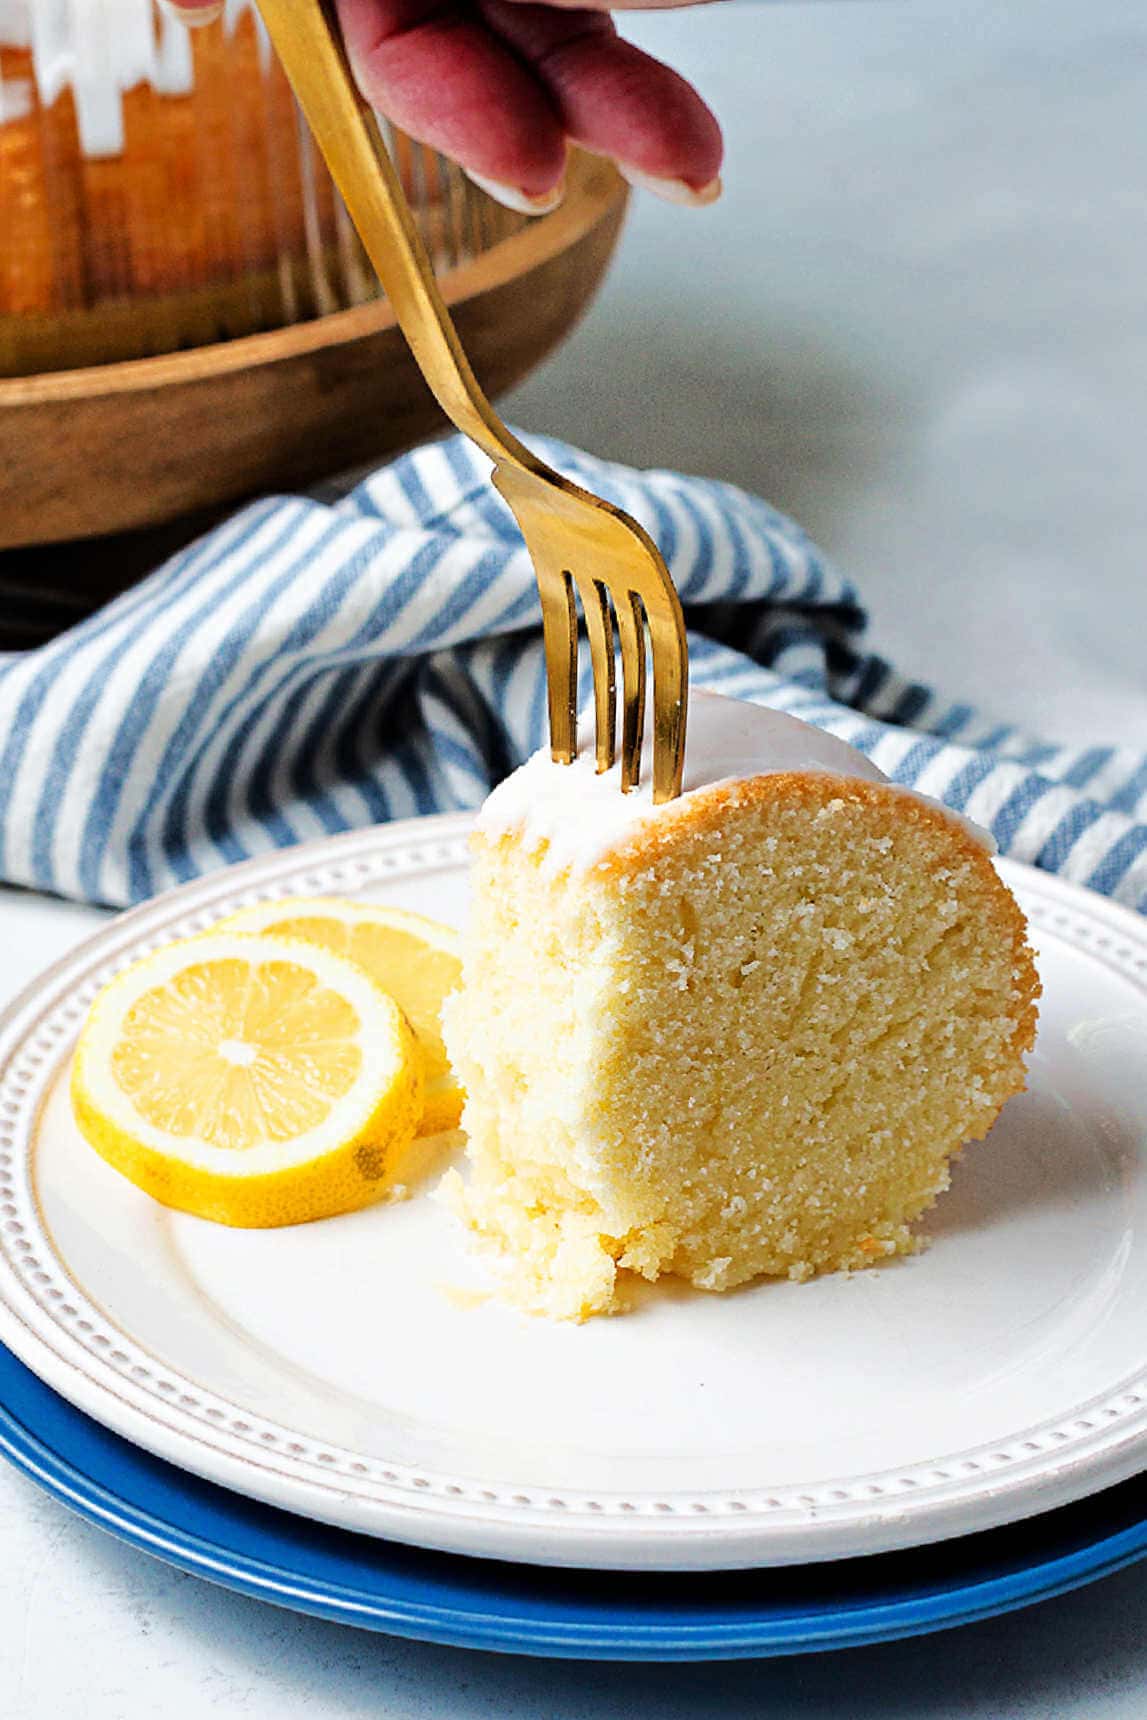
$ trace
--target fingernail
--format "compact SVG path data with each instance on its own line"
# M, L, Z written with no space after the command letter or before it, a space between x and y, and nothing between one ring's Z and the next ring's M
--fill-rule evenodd
M517 213L536 216L550 213L562 203L565 192L564 177L552 191L535 197L517 188L507 186L464 169L473 184L503 206Z
M216 22L223 14L225 7L222 0L215 4L198 6L186 6L179 4L177 0L162 0L165 9L170 15L189 28L196 28Z
M697 189L682 180L661 179L643 173L619 162L619 169L624 178L636 188L645 190L665 201L673 204L694 207L708 206L718 200L722 193L722 182L719 176L714 177L709 183Z

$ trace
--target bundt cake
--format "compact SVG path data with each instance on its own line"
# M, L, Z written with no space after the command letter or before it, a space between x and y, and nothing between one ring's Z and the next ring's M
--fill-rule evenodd
M820 1272L863 1267L917 1248L911 1225L948 1185L952 1153L986 1134L1007 1098L1023 1089L1039 987L1020 909L995 869L985 834L936 803L892 783L844 742L777 711L698 692L691 701L683 795L654 807L648 784L623 795L616 769L598 776L589 745L566 767L541 751L492 792L474 838L472 920L464 947L464 983L449 1009L446 1040L466 1093L467 1179L452 1173L449 1192L507 1297L529 1311L574 1320L624 1307L627 1278L675 1274L702 1290L723 1291L765 1274L800 1280Z

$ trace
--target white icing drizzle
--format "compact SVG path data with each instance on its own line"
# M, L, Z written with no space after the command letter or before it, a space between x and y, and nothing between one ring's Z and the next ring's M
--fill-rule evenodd
M113 157L124 151L123 93L145 82L161 94L182 95L193 89L193 62L187 29L150 0L0 0L0 44L32 49L34 82L42 105L50 106L66 87L74 92L80 147L89 158ZM30 107L30 91L17 80L0 81L0 122L22 116ZM253 0L227 0L226 23L231 29Z
M620 789L620 765L598 775L592 745L592 717L582 716L578 757L569 765L554 764L547 747L538 752L493 790L479 814L479 828L492 837L517 832L530 849L547 842L546 870L587 870L616 848L637 825L673 814L681 799L654 807L647 769L638 788L625 795ZM884 784L894 792L935 807L991 853L996 848L991 835L976 824L929 797L892 783L870 760L846 742L783 712L692 688L690 701L682 800L719 785L780 772L812 772ZM647 733L643 764L651 756L651 738Z

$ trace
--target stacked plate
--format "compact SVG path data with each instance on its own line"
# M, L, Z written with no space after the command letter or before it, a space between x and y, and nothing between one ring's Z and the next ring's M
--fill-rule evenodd
M759 1285L723 1298L658 1287L624 1318L572 1327L527 1320L475 1294L460 1237L426 1185L408 1202L290 1231L229 1231L155 1206L89 1152L73 1127L67 1095L69 1051L89 1001L118 965L253 901L280 894L355 893L455 919L465 912L467 819L452 816L354 834L215 874L115 922L37 981L0 1026L0 1340L0 1445L19 1466L82 1513L145 1549L236 1588L326 1616L427 1639L525 1652L657 1659L769 1654L869 1641L965 1621L1057 1592L1139 1557L1146 1547L1147 1389L1147 930L1134 915L1046 876L1001 863L1031 921L1046 991L1029 1092L1008 1106L988 1142L970 1150L928 1226L931 1246L917 1258L861 1275Z

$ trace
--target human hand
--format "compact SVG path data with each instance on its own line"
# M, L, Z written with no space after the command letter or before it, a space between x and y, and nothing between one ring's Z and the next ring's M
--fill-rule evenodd
M610 0L537 4L529 0L336 0L349 56L366 99L410 135L457 161L473 181L511 208L541 214L560 202L568 141L615 160L626 178L674 202L697 205L713 202L720 192L721 136L717 121L695 90L673 70L620 38L610 16ZM182 0L168 8L187 22L205 22L221 13L220 0ZM643 9L666 0L615 0L621 8Z

